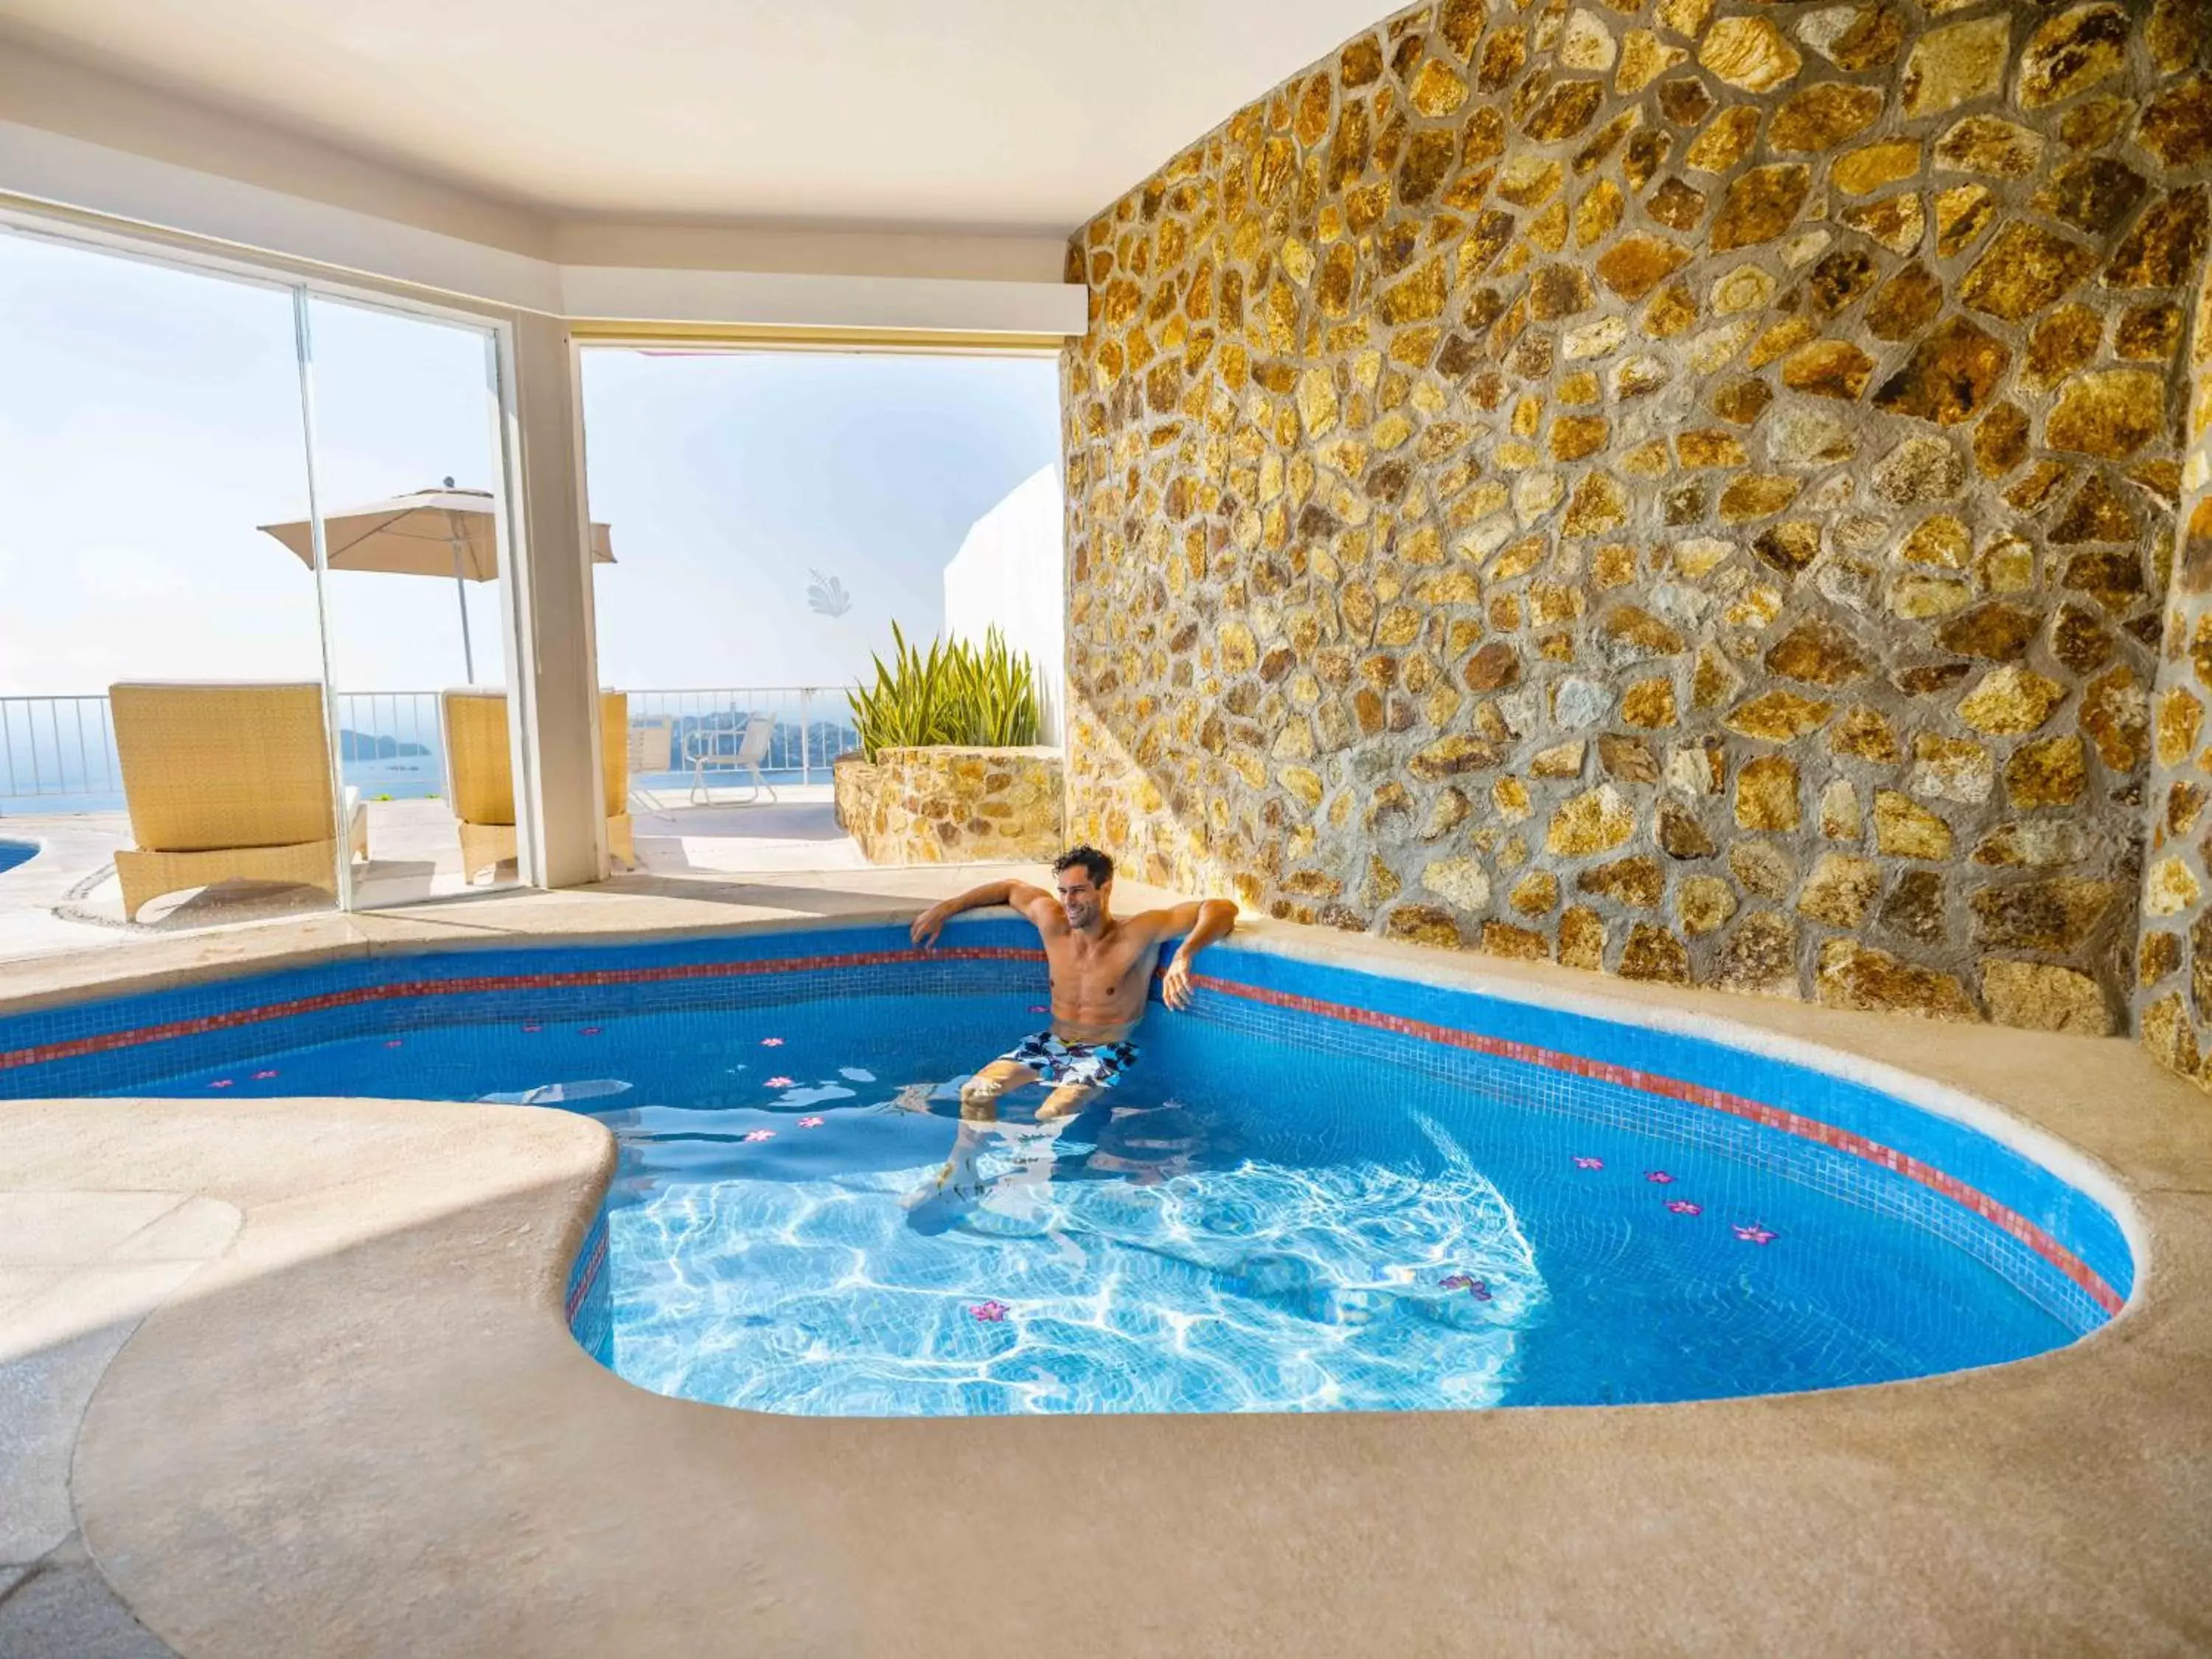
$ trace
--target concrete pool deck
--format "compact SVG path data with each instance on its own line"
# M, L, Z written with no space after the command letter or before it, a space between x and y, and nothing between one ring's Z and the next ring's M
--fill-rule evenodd
M0 1229L37 1223L36 1261L0 1249L0 1514L37 1522L0 1530L0 1653L99 1653L68 1632L109 1632L118 1654L977 1655L1612 1653L2203 1653L2212 1637L2212 1102L2126 1042L1945 1025L1631 983L1328 933L1310 941L1329 958L1389 974L1703 1016L1911 1072L1977 1096L2075 1146L2126 1188L2138 1248L2136 1297L2116 1321L2080 1345L1999 1368L1859 1390L1653 1407L1359 1415L848 1420L769 1417L649 1395L597 1367L569 1339L560 1306L568 1265L611 1166L610 1139L589 1121L526 1109L358 1101L0 1103ZM367 951L888 918L995 873L975 869L779 876L745 884L644 875L570 892L497 895L0 967L0 1007ZM1295 949L1308 930L1255 920L1249 938Z

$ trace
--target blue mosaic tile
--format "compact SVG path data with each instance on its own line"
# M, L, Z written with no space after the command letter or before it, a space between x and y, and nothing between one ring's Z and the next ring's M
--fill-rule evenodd
M1948 1173L2040 1227L2125 1297L2135 1267L2121 1228L2106 1207L2025 1156L1961 1124L1844 1079L1714 1041L1239 948L1231 942L1207 952L1201 971L1213 978L1607 1062L1726 1091L1847 1130ZM553 985L382 997L0 1071L0 1098L161 1091L165 1079L313 1046L458 1024L559 1024L649 1012L751 1009L872 995L1011 994L1040 988L1035 931L1024 922L994 919L955 922L942 944L1024 951L1018 961L928 960L629 983ZM1861 1159L1726 1114L1629 1088L1227 996L1202 996L1197 1018L1284 1045L1364 1054L1573 1118L1670 1136L1909 1221L1975 1255L2075 1328L2086 1330L2105 1316L2086 1293L2033 1250L1939 1193ZM0 1054L206 1018L260 1005L477 980L627 973L907 950L905 928L864 924L798 932L586 946L563 944L365 958L0 1017Z

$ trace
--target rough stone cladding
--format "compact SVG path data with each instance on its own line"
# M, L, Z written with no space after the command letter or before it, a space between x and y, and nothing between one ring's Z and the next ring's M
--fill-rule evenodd
M1070 830L1186 889L1222 887L1274 915L1657 980L2092 1033L2118 1029L2134 988L2154 686L2178 499L2191 301L2206 246L2212 106L2199 4L1778 4L1441 0L1393 16L1231 118L1075 234L1067 270L1091 288L1091 331L1063 356L1070 556ZM2192 846L2189 905L2209 884Z
M927 746L882 749L875 763L842 757L833 770L841 820L871 864L896 865L1049 860L1065 848L1061 830L1065 783L1059 750L1043 747Z
M2136 1003L2143 1042L2166 1064L2212 1088L2212 878L2208 878L2208 860L2212 858L2212 816L2204 811L2212 782L2212 733L2206 731L2206 704L2212 700L2212 278L2199 292L2191 350L2196 388L2188 418L2191 442L2184 472L2185 516L2172 582L2156 690L2148 799L2148 860L2142 894L2142 932L2136 963Z

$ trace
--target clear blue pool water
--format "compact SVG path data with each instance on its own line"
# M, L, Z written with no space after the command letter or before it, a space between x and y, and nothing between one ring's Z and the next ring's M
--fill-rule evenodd
M39 850L37 844L0 839L0 872L4 872L27 862L35 855Z
M520 1102L589 1114L614 1131L621 1164L608 1203L614 1368L636 1383L670 1395L774 1412L872 1415L1472 1407L1664 1401L1875 1382L2018 1358L2066 1343L2081 1333L1966 1249L1869 1202L1825 1164L1705 1144L1558 1110L1557 1085L1505 1062L1455 1060L1457 1073L1285 1043L1266 1030L1153 1008L1139 1036L1144 1054L1123 1085L1054 1138L1036 1130L1031 1091L981 1157L976 1200L908 1206L954 1146L959 1080L1046 1021L1031 993L902 995L386 1030L176 1076L117 1092L288 1096L331 1094Z

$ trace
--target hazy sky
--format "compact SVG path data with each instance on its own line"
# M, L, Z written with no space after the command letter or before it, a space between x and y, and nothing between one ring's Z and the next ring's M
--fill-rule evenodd
M974 521L1058 453L1056 367L1050 360L767 354L665 356L609 350L586 354L585 388L587 474L594 517L611 524L617 564L597 570L601 681L623 687L839 684L866 666L869 648L889 653L891 621L926 640L943 626L943 570ZM814 569L842 583L852 609L835 619L811 611L806 595Z
M761 355L690 356L594 350L586 360L586 426L592 515L612 525L617 564L598 570L601 681L632 689L842 684L887 643L892 617L926 637L942 624L941 572L972 521L1058 453L1056 372L1049 360ZM306 516L306 476L289 294L0 233L0 694L95 693L122 678L315 678L320 671L310 571L256 526ZM486 487L495 475L490 380L482 335L320 300L312 307L319 468L326 511L437 484ZM463 681L454 585L421 578L334 572L332 628L338 690L431 690ZM496 603L490 586L469 589L479 682L500 678ZM810 570L842 580L853 608L835 620L809 610Z

